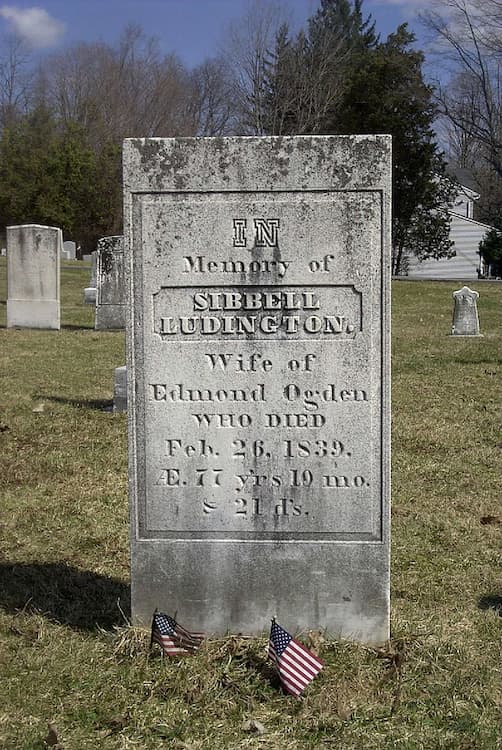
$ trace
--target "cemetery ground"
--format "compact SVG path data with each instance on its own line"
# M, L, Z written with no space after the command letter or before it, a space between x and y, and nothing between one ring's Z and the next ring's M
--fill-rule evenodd
M502 460L502 283L472 284L481 293L478 304L483 338L448 338L452 314L452 293L461 283L399 282L393 284L393 512L392 535L392 640L380 649L332 640L327 632L299 635L327 664L299 701L282 694L266 653L268 622L264 622L264 638L209 640L196 655L175 661L162 658L157 647L149 653L149 633L128 627L128 527L126 415L110 413L114 368L125 362L124 332L93 331L93 309L81 303L90 267L77 261L62 263L62 331L5 329L5 258L0 269L0 482L2 493L0 568L0 747L15 750L33 750L58 743L66 750L137 748L246 748L435 749L502 748L502 514L499 494Z

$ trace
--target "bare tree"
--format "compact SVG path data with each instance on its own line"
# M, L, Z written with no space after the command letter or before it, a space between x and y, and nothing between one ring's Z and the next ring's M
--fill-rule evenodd
M286 14L281 4L268 2L264 0L255 0L248 4L247 11L239 21L230 24L225 35L223 54L233 72L232 98L236 109L238 121L236 126L237 132L244 134L256 134L261 135L267 132L265 120L267 106L266 97L266 84L268 69L277 33L286 20Z
M236 110L233 97L234 79L227 61L222 55L205 61L193 70L190 78L191 82L190 110L193 118L193 128L196 134L203 136L220 136L236 132Z
M62 123L77 121L88 131L91 142L98 146L107 141L119 142L126 137L140 137L186 135L194 134L190 110L190 75L175 55L161 56L156 40L145 36L138 26L128 26L116 48L103 43L80 44L50 58L44 67L47 94L51 108Z
M275 55L271 72L272 88L270 92L270 100L268 129L270 133L283 134L293 132L297 134L321 133L325 131L328 120L333 119L333 113L343 97L347 83L346 64L351 60L351 50L344 36L344 29L327 26L316 29L316 34L300 32L295 40L288 39L288 31L285 26L280 29L276 39Z
M438 96L443 114L448 123L449 135L457 139L453 150L465 155L466 145L474 148L477 157L482 156L502 179L502 0L441 0L441 10L433 10L423 15L423 21L436 37L436 53L450 66L451 78L446 84L442 81L437 82Z
M10 35L5 38L3 48L3 54L0 58L0 124L3 128L14 120L16 116L25 112L32 98L34 75L29 52L22 40L17 35Z

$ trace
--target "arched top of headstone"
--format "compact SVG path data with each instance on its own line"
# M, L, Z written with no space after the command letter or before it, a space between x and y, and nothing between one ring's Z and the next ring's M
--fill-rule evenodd
M45 225L30 223L32 224L12 225L8 225L7 229L19 230L20 229L35 229L52 230L61 231L59 227Z
M453 292L453 296L455 300L466 300L464 301L472 300L476 300L479 298L479 294L477 291L473 290L466 286L461 289Z

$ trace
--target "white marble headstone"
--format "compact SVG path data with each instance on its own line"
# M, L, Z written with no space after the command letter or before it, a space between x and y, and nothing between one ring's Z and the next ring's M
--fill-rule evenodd
M63 241L63 249L64 257L67 259L76 260L76 243L73 241Z
M453 293L454 305L453 319L451 333L454 336L480 336L479 320L477 306L477 300L479 297L479 293L465 286L463 288Z
M59 228L32 224L7 227L7 276L8 280L7 327L18 327L60 329L60 258L62 243L62 234Z

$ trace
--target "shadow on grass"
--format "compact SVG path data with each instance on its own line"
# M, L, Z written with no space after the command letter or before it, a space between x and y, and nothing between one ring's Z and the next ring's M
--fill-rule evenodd
M94 331L94 326L90 325L68 324L63 324L65 325L61 325L61 330L90 330Z
M44 400L72 406L78 408L83 408L101 411L111 411L113 408L113 400L96 400L74 399L67 398L56 396L52 396L40 393L36 393L35 398L39 400Z
M12 564L2 563L0 567L0 607L12 614L37 611L53 621L80 630L110 629L116 626L126 626L123 614L129 618L130 606L130 587L121 581L89 571L84 571L62 563L17 563Z
M488 595L480 598L478 604L479 609L484 610L494 610L502 618L502 595Z
M246 666L247 667L254 672L258 672L264 680L268 682L274 689L279 689L281 685L280 679L275 666L271 664L270 660L266 659L262 656L252 652L248 651L245 658Z

